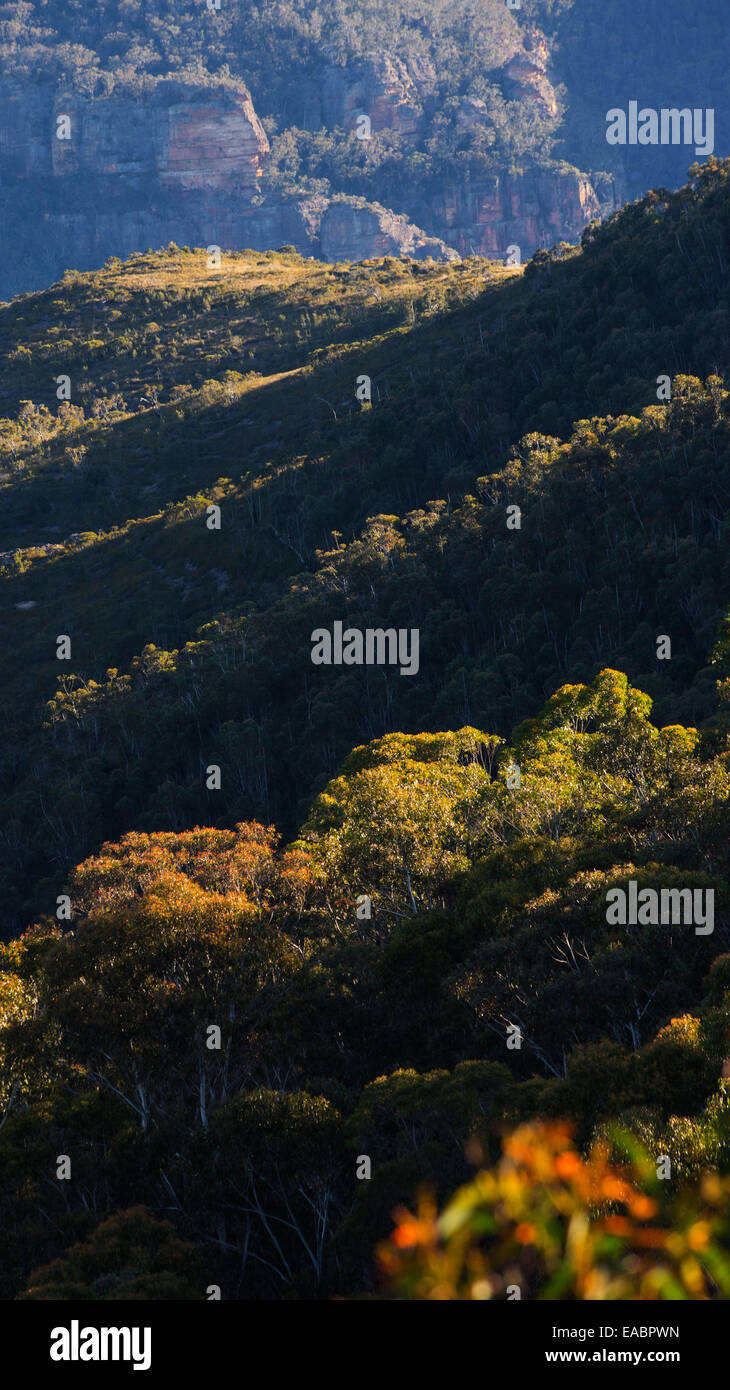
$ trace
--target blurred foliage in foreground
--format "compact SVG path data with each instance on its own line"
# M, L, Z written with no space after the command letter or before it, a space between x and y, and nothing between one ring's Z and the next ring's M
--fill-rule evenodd
M401 1208L392 1237L379 1248L380 1263L396 1296L419 1300L481 1300L535 1297L545 1300L699 1300L730 1295L730 1181L706 1172L694 1189L664 1196L668 1184L658 1177L656 1160L625 1130L596 1141L585 1158L574 1146L568 1125L536 1123L522 1126L504 1139L501 1159L455 1193L439 1215L431 1196L422 1196L416 1216Z

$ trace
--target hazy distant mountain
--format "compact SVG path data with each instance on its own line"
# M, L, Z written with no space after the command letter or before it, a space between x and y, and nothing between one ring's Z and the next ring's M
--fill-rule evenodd
M252 4L252 0L188 1L172 8L161 0L102 0L95 4L41 3L3 5L0 23L0 294L48 284L67 268L94 268L108 257L168 244L267 249L286 244L333 262L391 253L447 258L450 252L526 259L537 248L577 239L588 221L652 187L681 185L696 153L691 145L608 145L605 114L636 99L640 106L715 109L714 151L728 152L724 91L728 28L722 0L707 0L700 23L681 0L647 0L640 8L615 0L609 21L603 0L525 0L514 10L503 0L375 0Z

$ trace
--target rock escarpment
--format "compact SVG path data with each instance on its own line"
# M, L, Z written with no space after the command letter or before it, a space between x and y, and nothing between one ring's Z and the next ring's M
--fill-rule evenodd
M365 259L384 254L448 260L471 254L502 258L516 244L524 260L540 246L578 238L585 224L599 213L598 200L588 177L568 168L537 167L517 173L474 174L466 162L416 184L399 186L394 211L372 200L337 193L289 194L267 191L266 175L272 165L269 138L242 82L195 83L169 78L128 90L118 82L109 95L86 95L76 87L28 86L11 79L0 85L0 293L3 298L58 278L66 268L90 269L109 258L168 244L264 249L292 243L301 253L337 261ZM435 113L437 75L426 56L402 58L381 51L343 65L328 60L307 98L311 128L356 132L362 115L373 141L384 131L413 151L421 150ZM558 100L548 76L545 40L529 32L505 63L501 83L511 100L530 103L538 114L554 116ZM488 143L494 115L486 101L463 96L450 115L466 141Z
M93 269L108 258L170 243L264 250L290 243L301 253L334 260L358 260L381 254L454 259L458 254L402 217L363 199L263 195L259 189L270 158L269 141L248 94L223 88L197 87L171 82L158 85L150 95L91 100L70 93L7 88L0 93L0 209L6 253L0 259L0 295L5 297L59 277L66 268Z
M413 143L424 129L427 115L431 113L436 85L436 72L427 59L413 57L406 62L392 54L379 52L346 67L330 65L326 68L321 88L320 123L330 129L338 127L351 131L356 129L359 115L368 115L373 133L390 130L410 138Z
M503 258L511 246L519 246L522 260L528 257L537 249L563 241L577 241L588 222L599 215L600 209L596 193L588 177L568 168L562 169L537 169L518 174L493 175L473 181L443 184L423 205L417 205L416 215L425 226L437 229L439 235L463 255L475 254L493 258Z
M535 30L526 30L522 49L506 63L504 70L505 84L508 95L513 99L532 101L548 115L555 116L559 108L558 97L549 76L550 51L543 34Z
M158 85L149 96L87 100L72 92L55 92L48 88L25 89L15 86L0 92L0 181L3 186L19 178L113 177L128 180L149 179L186 189L234 189L249 196L256 191L270 152L269 142L248 95L224 89L195 88L171 81Z
M504 172L474 176L467 167L459 178L434 178L428 188L403 188L401 197L410 218L461 254L502 257L516 244L525 259L537 249L562 240L577 241L588 222L605 211L588 176L568 166L544 165L514 173ZM437 76L428 59L402 59L382 52L346 66L328 67L322 87L321 117L326 126L355 130L359 116L367 115L372 132L393 131L415 146L434 114ZM556 118L560 108L559 95L549 76L550 50L543 33L529 27L519 34L519 43L497 74L507 101L529 107L538 118ZM451 116L466 140L489 147L495 119L488 103L476 96L463 96Z

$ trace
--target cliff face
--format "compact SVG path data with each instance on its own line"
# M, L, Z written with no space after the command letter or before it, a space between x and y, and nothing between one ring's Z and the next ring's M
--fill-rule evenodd
M561 240L576 241L589 221L602 212L591 179L577 171L548 167L472 179L467 172L459 181L446 180L427 191L402 189L402 199L414 221L461 254L503 257L516 244L525 259L537 249ZM326 70L318 119L329 128L357 129L358 116L368 115L372 132L393 131L415 146L433 116L437 75L428 60L409 58L407 62L385 52L345 67L332 65ZM529 107L539 117L556 117L560 100L549 76L550 50L542 33L528 28L520 36L519 47L506 61L500 75L507 100ZM471 96L460 98L453 121L466 138L488 143L493 129L493 114L484 99ZM348 241L341 213L342 234L325 243L335 245L341 259ZM349 213L345 219L357 242L357 218Z
M86 269L100 265L112 254L124 257L138 250L170 244L260 250L292 244L299 253L330 261L361 260L387 255L446 261L459 259L459 254L442 241L378 205L350 198L266 199L256 206L232 193L219 193L213 198L184 192L158 193L153 197L140 197L134 207L126 199L113 202L100 195L89 208L74 198L66 211L44 212L40 226L40 239L52 253L46 274L49 280L57 279L65 268ZM10 265L5 275L13 276Z
M270 160L270 144L249 97L223 88L195 88L170 81L145 98L85 100L75 94L13 88L0 92L0 239L17 253L0 257L0 296L6 297L59 277L66 268L91 269L113 255L121 256L170 243L227 249L266 249L292 243L301 253L334 260L357 260L383 254L456 259L457 253L409 221L363 199L261 196L259 184ZM398 77L387 65L374 66L383 81L371 89L376 103L383 97L382 84Z
M659 103L641 87L647 71L668 73L668 101L716 111L715 154L727 153L723 24L728 0L705 0L706 24L700 36L683 0L651 0L668 15L659 25L632 0L614 0L617 22L607 27L601 0L469 0L469 4L392 2L254 4L248 0L95 0L6 0L0 6L0 295L41 286L68 265L89 268L109 255L166 243L271 246L291 242L308 255L373 256L384 243L408 255L428 237L458 252L502 257L515 244L524 258L556 240L576 241L588 221L652 187L678 187L694 159L694 146L614 147L606 142L606 113L625 92ZM690 69L703 71L703 94L687 84ZM385 229L382 206L396 219ZM346 211L340 195L357 195Z
M551 52L543 35L537 31L529 30L525 33L522 49L504 66L505 85L511 99L534 102L546 115L555 116L558 111L558 99L548 73Z
M590 180L585 175L567 170L534 170L518 175L497 175L472 182L452 183L439 188L416 212L417 217L463 255L475 254L495 258L503 258L510 246L519 246L523 261L539 248L562 240L577 241L588 222L599 215L599 202Z
M269 154L269 142L249 97L221 89L193 88L172 82L157 89L148 100L123 99L85 100L73 93L57 93L41 88L26 92L16 87L0 95L0 182L21 178L59 178L70 176L149 178L182 188L235 189L249 196L255 192Z
M243 193L255 191L269 153L269 143L249 97L236 99L227 111L204 101L196 105L185 102L169 107L167 123L163 126L158 169L162 183L176 183L183 188L236 188Z

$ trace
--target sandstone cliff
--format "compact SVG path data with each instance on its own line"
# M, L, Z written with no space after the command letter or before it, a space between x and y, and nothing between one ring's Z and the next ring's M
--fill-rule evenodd
M59 178L74 175L153 179L184 188L227 188L250 194L255 192L269 153L269 142L249 96L224 89L196 88L171 81L160 84L144 99L114 96L105 100L82 99L78 94L37 87L30 92L14 85L0 92L0 184L20 178Z
M504 257L509 247L517 245L524 260L537 249L562 240L577 241L588 222L605 211L588 176L566 166L531 167L520 173L472 177L467 167L461 179L440 179L427 189L402 187L400 206L416 223L463 255ZM355 130L359 115L368 115L373 133L392 130L414 145L434 110L435 71L427 60L410 58L406 61L385 52L346 66L332 65L325 70L319 116L326 126ZM497 74L507 99L529 106L538 116L556 117L560 100L550 77L550 49L542 32L529 27L519 34L518 44ZM465 96L459 101L453 120L466 137L488 142L494 119L487 103L478 97ZM332 242L342 259L348 240L342 221L343 233ZM354 234L358 219L350 212L346 221Z
M66 268L91 269L113 255L121 256L174 241L179 244L261 249L292 243L301 253L332 259L362 259L383 253L449 259L457 255L443 243L412 225L407 218L357 199L263 197L258 189L270 155L269 141L248 95L224 88L197 87L170 81L159 85L150 95L86 101L76 93L41 89L28 93L13 85L0 91L0 243L6 242L0 262L0 296L5 297L58 278Z
M509 60L504 69L505 85L511 99L533 102L552 117L558 113L558 98L549 76L550 51L544 36L537 30L527 30L524 37L522 50Z
M544 168L472 178L467 164L462 173L399 189L396 211L373 201L340 195L284 195L262 192L271 157L269 139L242 84L200 85L169 79L130 94L118 83L111 96L93 99L69 88L25 87L16 81L0 84L0 297L56 280L66 268L91 269L113 256L175 243L185 245L264 249L292 243L300 252L335 261L366 259L385 254L446 260L470 253L499 258L516 244L524 260L539 246L576 238L600 209L589 178L573 170ZM347 66L326 65L312 112L313 123L352 131L363 113L369 117L374 140L380 131L392 131L408 145L418 146L433 109L436 74L426 58L403 60L381 52ZM538 107L551 110L556 98L548 78L545 45L528 37L505 66L505 82ZM487 104L477 97L463 97L454 118L468 139L489 129L491 117Z
M423 225L433 230L462 255L475 254L502 259L510 246L519 246L523 261L541 247L548 247L560 241L577 241L588 222L600 214L599 201L590 180L575 170L556 168L485 177L474 181L449 182L436 189L429 198L416 206L415 215Z

